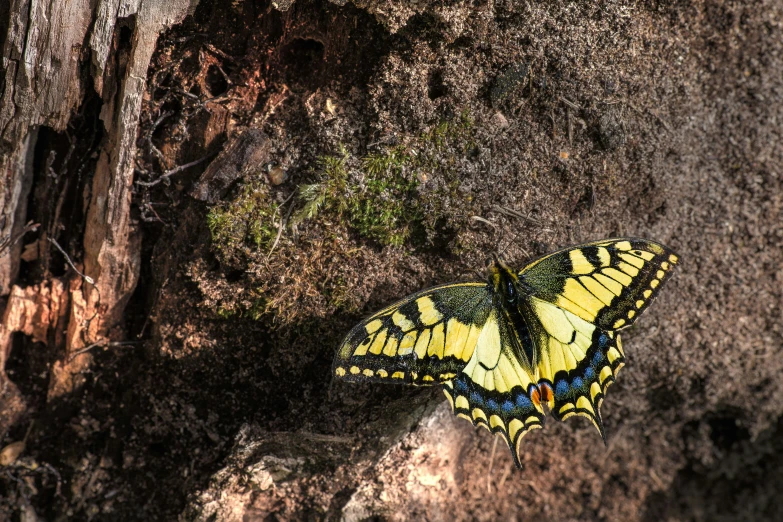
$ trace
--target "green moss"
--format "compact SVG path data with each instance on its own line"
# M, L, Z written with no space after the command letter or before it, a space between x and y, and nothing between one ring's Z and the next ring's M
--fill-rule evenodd
M299 198L303 205L294 217L292 224L298 224L305 220L316 218L323 209L335 210L339 215L345 210L346 206L345 194L347 185L348 173L346 165L348 155L345 150L341 148L341 154L337 156L323 156L318 159L316 169L320 179L318 183L302 185L299 188Z
M401 246L416 236L412 232L423 227L425 222L434 223L436 218L430 215L433 208L444 210L442 205L434 204L442 194L423 194L420 189L422 184L434 174L441 174L451 195L455 194L460 178L455 168L456 160L453 154L464 155L475 146L473 135L473 121L465 111L458 118L436 125L433 129L414 138L410 144L391 147L358 158L352 157L342 148L339 155L319 157L316 168L318 183L300 186L301 209L297 214L295 223L315 218L323 211L330 213L346 223L360 235L384 245Z
M234 200L220 203L211 208L207 216L207 222L211 235L213 247L226 261L236 258L237 254L243 253L247 254L250 249L269 248L277 234L277 226L273 223L278 204L271 199L268 187L262 182L250 182L242 187L241 192Z
M345 221L362 236L386 245L402 245L409 235L410 225L418 219L418 215L410 204L418 183L414 175L405 170L411 159L405 149L399 147L394 149L366 156L359 161L359 181L349 182L349 171L348 162L352 160L343 149L339 156L325 156L318 159L316 170L319 182L314 184L301 185L299 193L302 206L293 223L316 218L323 211L327 211Z
M313 169L313 183L299 185L298 206L289 223L294 227L306 221L315 221L330 227L337 222L353 230L360 236L383 245L418 244L435 235L444 215L449 219L465 210L465 196L458 191L462 177L458 167L460 160L474 148L474 123L466 111L459 116L438 124L425 133L399 140L404 144L387 147L360 157L352 156L342 146L335 154L319 157ZM278 206L271 196L269 186L261 180L247 182L233 200L219 203L210 209L207 219L214 250L223 265L241 266L257 252L269 250L277 237L280 216ZM437 177L439 182L427 183Z
M401 246L409 236L411 227L421 220L421 216L415 204L416 192L419 182L414 172L410 170L413 160L408 150L400 147L366 156L361 162L362 170L365 175L365 183L358 193L348 200L350 224L363 236L376 240L382 244Z

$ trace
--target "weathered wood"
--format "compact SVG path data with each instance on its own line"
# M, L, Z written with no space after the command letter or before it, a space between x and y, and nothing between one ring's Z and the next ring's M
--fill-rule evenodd
M194 10L198 0L100 0L94 7L89 0L13 0L8 10L9 21L2 52L2 70L0 100L0 238L17 239L24 229L28 212L27 203L34 179L33 158L40 126L47 126L57 132L63 131L89 88L93 87L103 99L101 118L106 133L92 179L84 227L83 252L73 253L83 259L84 272L93 281L70 285L71 307L65 346L51 383L54 396L69 389L71 355L86 346L123 333L113 329L121 323L124 309L138 280L140 239L130 217L131 191L133 181L136 132L147 71L159 34ZM10 293L18 274L23 241L10 241L8 249L0 254L0 297ZM130 45L118 51L117 36L119 23L133 30ZM18 325L4 323L0 351L7 355L11 333L19 330ZM77 371L90 359L80 356ZM13 290L35 293L35 288ZM84 41L89 41L89 49L82 48ZM10 314L13 299L6 304ZM104 87L111 80L111 89Z
M30 0L11 0L8 30L2 52L3 85L0 96L0 237L15 236L20 233L25 223L27 197L32 185L32 153L35 147L38 127L45 125L59 132L64 129L72 112L78 105L82 97L82 85L79 78L81 49L91 18L90 0L37 2ZM5 256L0 255L0 295L8 295L18 270L21 244L17 243Z

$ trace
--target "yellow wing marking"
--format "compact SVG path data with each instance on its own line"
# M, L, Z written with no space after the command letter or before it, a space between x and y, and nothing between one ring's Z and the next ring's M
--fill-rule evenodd
M441 321L443 317L436 308L434 303L430 297L426 296L415 300L420 314L420 319L423 325L427 326L431 326Z
M376 355L380 355L386 342L387 334L387 330L384 329L379 332L372 343L369 349L369 352Z
M487 423L487 419L486 415L482 410L478 408L474 408L472 411L472 416L473 420L477 420L476 421L480 419L484 421L484 423Z
M427 355L427 350L429 345L431 334L430 330L428 329L422 331L419 336L416 342L414 350L415 350L417 358L422 359Z
M643 267L645 263L644 259L634 255L625 253L621 253L617 255L621 258L621 259L639 269Z
M368 335L370 335L374 333L383 325L383 321L379 319L376 319L371 321L366 324L365 329Z
M397 355L397 351L398 341L396 337L392 336L388 338L383 350L383 354L389 357L393 357Z
M618 296L622 293L623 287L619 282L606 275L599 273L592 275L595 279L616 296Z
M444 327L443 323L438 323L431 331L431 337L427 354L430 356L435 356L443 360L445 349L445 344Z
M609 266L611 262L611 255L607 249L603 247L597 247L597 256L601 262L601 266L604 267Z
M516 386L521 386L525 391L533 381L533 378L529 372L521 366L516 357L506 353L502 353L498 361L497 365L492 371L495 386L497 391L501 393L508 392Z
M573 274L579 275L584 274L590 274L596 269L584 255L580 249L574 249L569 252L569 256L571 261Z
M464 324L455 318L451 318L446 327L445 356L453 356L466 362L470 358L477 343L482 330L482 326Z
M637 250L630 252L634 255L641 258L645 261L650 261L654 259L655 255L655 253L646 251L638 250Z
M408 332L415 329L415 324L398 310L393 313L392 318L393 323L397 326L404 332Z
M413 352L415 344L417 337L414 333L407 333L403 335L403 336L399 344L398 349L398 354L401 356L407 355Z
M556 374L560 371L564 370L569 372L577 368L578 364L584 359L591 345L595 325L566 309L561 308L551 303L532 297L530 300L537 318L543 330L539 332L537 345L540 351L535 377L536 381L544 379L553 382Z
M629 286L632 282L632 277L612 267L602 269L603 274L613 279L619 283L624 286Z
M497 364L500 355L501 347L501 342L497 314L493 309L478 338L477 347L475 351L477 361L487 368L494 368Z
M587 276L583 276L579 278L579 280L585 288L603 303L603 305L610 306L616 294L613 293L600 283L593 277Z
M622 262L618 262L617 266L623 273L627 274L633 278L639 274L639 270L635 267L627 263L620 261Z
M566 280L561 296L573 303L577 303L579 307L585 311L584 315L577 310L570 310L588 321L593 321L600 310L606 306L599 299L577 280L570 278ZM564 307L566 308L571 309L570 307Z
M368 348L370 345L371 338L368 337L365 341L358 346L353 353L354 356L363 356L367 354Z
M591 384L590 389L590 394L592 399L595 400L596 396L603 392L602 391L600 384L596 381Z

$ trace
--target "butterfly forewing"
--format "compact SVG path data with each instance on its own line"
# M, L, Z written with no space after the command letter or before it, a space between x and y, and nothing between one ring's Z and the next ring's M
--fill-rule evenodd
M400 301L371 316L352 330L343 342L334 363L334 374L347 380L360 381L367 380L421 384L425 385L454 379L471 358L493 309L491 291L486 283L458 283L431 288Z
M562 250L546 256L528 265L519 272L520 279L535 297L552 303L605 330L617 330L631 325L654 298L678 261L677 255L665 246L651 241L639 239L614 239L595 242Z

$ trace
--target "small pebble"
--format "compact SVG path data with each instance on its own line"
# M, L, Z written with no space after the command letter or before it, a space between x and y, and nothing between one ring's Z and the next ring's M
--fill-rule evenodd
M506 117L500 112L496 112L492 117L492 121L495 126L500 129L505 129L509 127L509 123Z
M270 184L275 186L283 183L287 178L287 171L278 165L274 165L268 169L268 179Z

